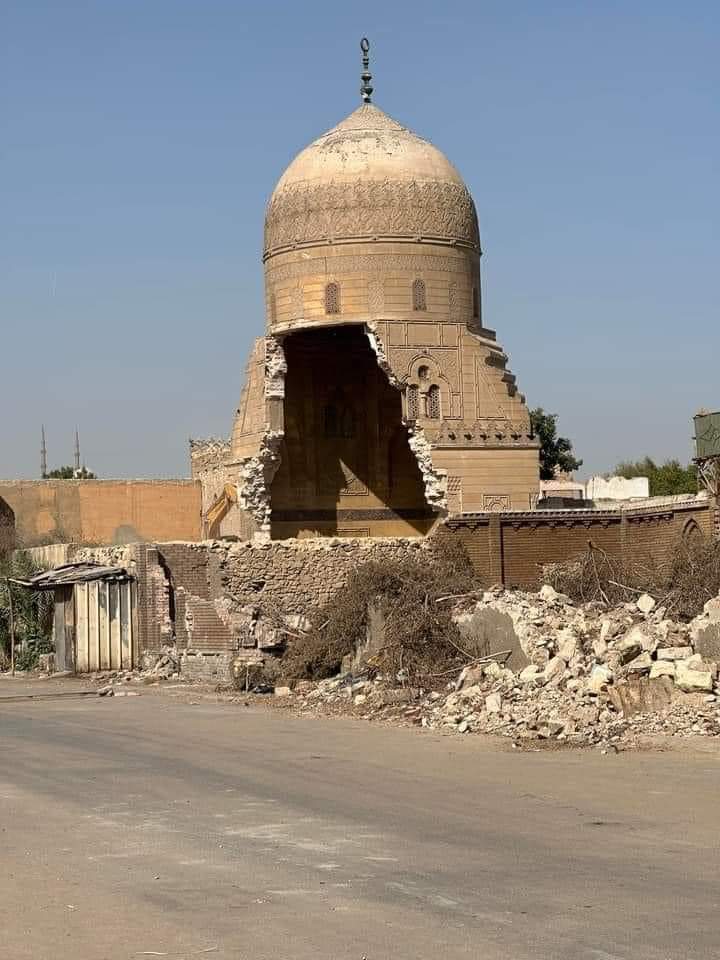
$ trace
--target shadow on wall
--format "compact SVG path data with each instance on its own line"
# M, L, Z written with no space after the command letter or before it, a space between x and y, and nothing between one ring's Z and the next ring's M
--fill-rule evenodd
M0 556L8 553L15 549L16 542L15 517L14 512L6 501L0 498Z

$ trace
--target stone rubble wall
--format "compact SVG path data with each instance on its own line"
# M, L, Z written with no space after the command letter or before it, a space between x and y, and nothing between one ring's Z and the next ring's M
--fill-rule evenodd
M330 601L354 568L368 561L402 561L432 551L432 541L412 538L353 539L347 538L319 538L281 541L263 541L137 544L119 548L87 548L75 551L71 558L124 565L137 578L141 649L147 658L158 657L169 643L177 646L182 672L190 679L229 681L232 662L239 656L256 659L266 652L278 651L288 639L282 625L295 630L311 609Z

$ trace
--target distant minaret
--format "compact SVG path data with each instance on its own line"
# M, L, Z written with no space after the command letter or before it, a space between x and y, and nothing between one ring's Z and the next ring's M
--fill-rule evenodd
M79 433L76 427L75 436L75 442L74 461L75 471L77 474L80 470L80 456Z
M47 452L44 425L41 425L41 478L47 478Z

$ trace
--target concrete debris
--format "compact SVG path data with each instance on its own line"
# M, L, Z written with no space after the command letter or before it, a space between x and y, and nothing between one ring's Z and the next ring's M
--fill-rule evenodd
M717 662L696 649L694 641L710 623L720 624L720 599L691 624L667 619L666 610L649 596L611 608L597 602L578 605L546 585L537 594L496 589L458 611L458 617L490 609L510 623L527 665L513 670L495 660L470 663L444 689L426 690L395 686L396 678L346 675L316 683L296 684L292 702L303 711L333 705L367 717L394 718L432 729L462 733L481 732L511 737L518 744L540 740L579 745L599 745L611 753L617 744L628 746L647 735L720 736L720 691Z
M174 645L169 644L163 646L155 662L147 667L144 674L160 679L168 679L173 676L177 675L180 671L180 664L178 652Z
M647 615L656 607L656 602L653 597L648 594L643 594L637 599L636 605L639 611L644 614Z

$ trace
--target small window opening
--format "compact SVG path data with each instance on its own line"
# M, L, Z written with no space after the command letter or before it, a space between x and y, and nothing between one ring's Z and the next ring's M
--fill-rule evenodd
M438 386L433 384L429 388L427 394L427 416L431 419L439 419L441 415L440 394L440 390Z
M419 390L417 385L409 385L406 390L407 420L416 420L419 415Z
M423 312L427 310L426 291L425 281L421 279L416 279L413 283L412 288L413 306L413 310Z
M339 284L334 282L326 285L325 290L325 312L328 314L340 314L340 288Z
M478 289L474 285L472 292L472 297L473 319L479 319L479 300Z

